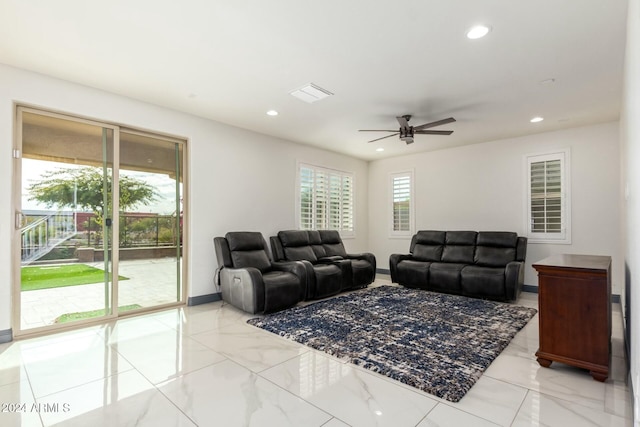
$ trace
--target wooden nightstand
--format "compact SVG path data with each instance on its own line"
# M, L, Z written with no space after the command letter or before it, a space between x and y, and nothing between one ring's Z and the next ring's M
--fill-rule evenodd
M554 255L533 264L538 273L539 323L539 335L540 345L536 354L538 363L544 367L548 367L555 361L589 370L595 380L604 381L608 378L611 355L611 256L571 255Z

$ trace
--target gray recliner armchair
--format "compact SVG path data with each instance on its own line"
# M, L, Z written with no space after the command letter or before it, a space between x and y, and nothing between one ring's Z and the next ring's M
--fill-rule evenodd
M307 279L305 267L301 262L272 262L268 256L266 243L261 233L257 232L229 232L223 237L214 237L214 243L219 269L219 281L223 300L238 308L251 314L272 312L284 309L292 306L304 299L307 291Z

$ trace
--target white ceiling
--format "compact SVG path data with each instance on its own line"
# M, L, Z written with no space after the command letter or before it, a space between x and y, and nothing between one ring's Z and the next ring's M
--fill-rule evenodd
M64 79L243 128L369 160L615 120L621 104L627 0L182 0L115 0L102 2L81 0L0 0L0 59L2 63ZM451 136L416 136L416 143L407 146L395 136L369 145L366 141L385 135L378 133L359 133L358 129L397 129L396 115L413 114L411 124L416 125L454 116L458 122L433 129L454 130ZM311 105L292 97L288 92L312 82L336 94ZM477 22L493 27L484 39L468 40L464 32ZM538 114L546 119L534 125L528 121ZM273 108L281 114L272 118L264 113Z

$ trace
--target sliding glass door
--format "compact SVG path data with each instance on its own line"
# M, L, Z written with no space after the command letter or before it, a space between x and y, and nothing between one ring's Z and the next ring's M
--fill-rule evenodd
M177 302L182 299L181 273L182 225L183 210L182 205L182 172L183 144L170 139L123 129L120 133L120 188L119 237L120 242L119 261L120 275L130 279L119 282L119 301L121 309L145 308Z
M89 321L181 302L183 298L182 275L182 205L183 191L182 168L184 145L182 141L134 131L107 124L24 108L17 108L18 132L16 156L16 226L14 290L14 325L20 325L17 335Z

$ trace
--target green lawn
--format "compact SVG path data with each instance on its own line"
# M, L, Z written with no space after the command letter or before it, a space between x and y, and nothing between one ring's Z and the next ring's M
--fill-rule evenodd
M55 323L62 323L104 316L106 310L102 309L96 310L63 314L59 316L55 319ZM133 310L142 307L137 304L133 304L119 307L120 312L129 310Z
M84 264L67 264L69 265L47 266L25 267L21 268L21 290L26 291L80 285L104 282L104 271ZM119 281L128 280L128 278L119 275Z

